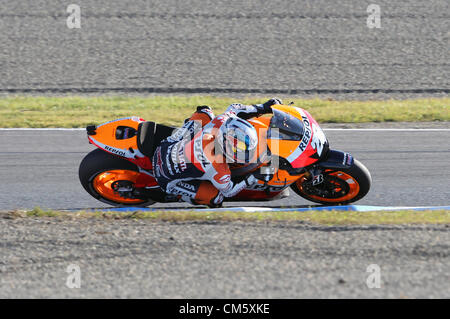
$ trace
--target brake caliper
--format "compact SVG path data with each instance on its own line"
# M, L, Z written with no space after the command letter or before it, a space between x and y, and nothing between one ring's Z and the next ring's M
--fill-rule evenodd
M112 183L111 187L115 193L116 192L119 196L126 198L134 198L133 193L133 192L135 188L133 183L129 181L123 180L119 180Z

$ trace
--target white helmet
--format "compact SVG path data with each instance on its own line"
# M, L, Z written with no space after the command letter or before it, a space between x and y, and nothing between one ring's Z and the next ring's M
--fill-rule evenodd
M237 117L231 117L221 126L216 139L220 152L224 155L228 162L240 164L248 164L255 160L258 142L258 136L255 128L247 121Z

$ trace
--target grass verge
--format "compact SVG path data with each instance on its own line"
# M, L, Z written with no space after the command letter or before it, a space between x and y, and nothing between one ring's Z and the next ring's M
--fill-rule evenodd
M50 210L44 210L38 207L28 211L21 211L5 212L0 215L4 218L18 218L39 217L50 218L87 219L91 218L98 219L134 219L173 222L194 221L224 221L228 222L237 221L300 221L324 225L371 225L416 224L445 224L450 225L450 210L438 210L416 211L409 210L395 211L362 212L346 211L317 211L295 212L262 212L258 213L232 212L168 211L158 211L150 212L146 211L126 212L109 212L99 211L89 212L85 211L69 212Z
M93 124L99 124L113 119L135 115L145 119L169 125L177 126L194 111L197 105L210 105L217 115L223 112L228 105L234 102L249 104L262 103L268 98L249 98L239 99L205 96L180 97L172 96L128 97L73 97L10 97L0 98L0 127L7 128L27 127L32 128L61 127L72 128L83 127ZM431 98L429 99L374 101L339 101L319 99L285 99L285 103L293 101L295 105L306 109L321 123L343 123L388 122L399 121L406 122L429 121L450 121L450 98Z

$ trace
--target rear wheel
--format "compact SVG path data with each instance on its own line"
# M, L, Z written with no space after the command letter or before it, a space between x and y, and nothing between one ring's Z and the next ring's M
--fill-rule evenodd
M323 204L346 204L357 201L364 197L369 191L371 184L371 176L368 170L361 162L355 160L351 168L338 170L326 169L323 172L323 182L317 185L313 185L311 178L306 174L302 175L291 187L298 195L310 201Z
M96 149L85 156L80 165L79 170L79 176L81 184L87 192L95 198L101 201L114 206L138 206L142 207L151 205L155 203L153 200L147 199L135 198L131 195L136 181L140 174L137 166L130 162L117 156L108 153L99 149Z

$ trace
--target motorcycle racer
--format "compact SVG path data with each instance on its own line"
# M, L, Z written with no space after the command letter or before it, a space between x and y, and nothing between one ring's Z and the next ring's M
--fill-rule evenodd
M247 105L236 103L230 105L224 113L215 118L210 106L199 106L192 116L185 121L184 125L161 143L156 150L152 159L155 178L166 193L181 196L181 200L194 204L207 205L211 207L220 207L225 197L233 197L245 188L253 185L258 182L258 174L249 174L239 180L232 181L230 167L234 165L246 166L256 162L258 142L257 132L253 126L245 120L272 112L271 105L282 104L281 99L273 98L263 104Z

